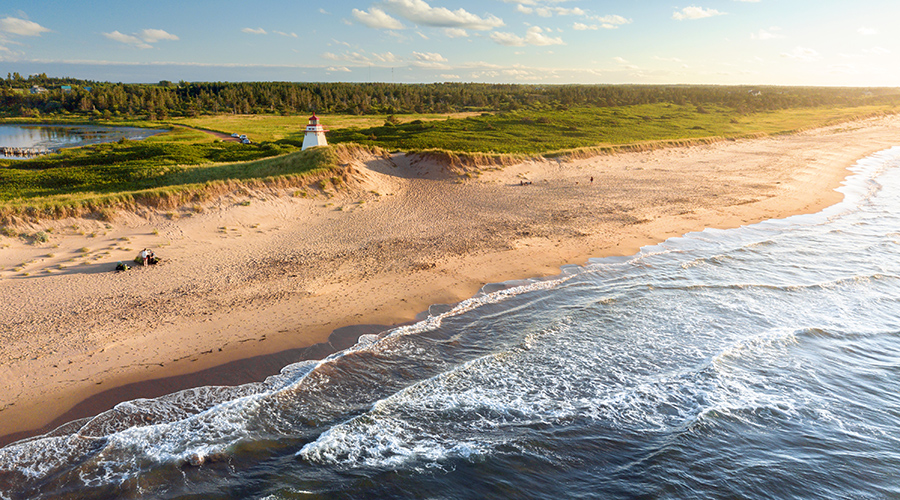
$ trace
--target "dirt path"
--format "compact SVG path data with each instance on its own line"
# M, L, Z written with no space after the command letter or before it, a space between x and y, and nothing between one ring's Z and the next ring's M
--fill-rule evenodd
M183 125L175 125L175 126L189 129L194 130L205 133L212 136L225 142L240 142L240 138L233 137L229 134L218 132L200 128Z

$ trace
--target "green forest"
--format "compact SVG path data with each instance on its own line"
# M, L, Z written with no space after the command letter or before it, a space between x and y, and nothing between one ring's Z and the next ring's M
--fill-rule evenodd
M162 81L154 84L126 84L48 77L44 74L25 77L13 72L0 82L0 117L78 116L107 119L156 120L224 113L293 115L312 112L353 115L379 115L476 111L492 112L526 110L564 110L570 107L616 107L665 103L681 105L726 107L740 114L787 109L832 106L893 105L900 102L900 89L886 88L648 85L539 85L452 83L413 84L371 83L212 82L202 83Z

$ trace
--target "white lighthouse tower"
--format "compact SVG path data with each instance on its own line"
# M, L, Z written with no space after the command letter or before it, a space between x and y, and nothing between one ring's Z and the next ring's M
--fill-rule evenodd
M306 150L308 148L316 146L323 146L327 145L325 134L327 131L320 123L318 117L314 114L309 118L309 122L306 128L305 134L302 146L302 150Z

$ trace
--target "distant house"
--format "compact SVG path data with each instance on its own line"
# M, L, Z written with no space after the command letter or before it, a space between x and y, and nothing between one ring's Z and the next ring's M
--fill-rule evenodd
M31 95L32 94L41 94L46 93L49 91L48 90L42 87L37 85L33 85L30 90Z
M92 87L83 87L84 90L88 92L91 92L92 91Z
M71 86L67 85L64 85L60 87L63 92L71 92L72 90Z

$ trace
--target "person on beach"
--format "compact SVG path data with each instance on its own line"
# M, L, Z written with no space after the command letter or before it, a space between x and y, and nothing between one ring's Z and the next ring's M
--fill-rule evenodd
M153 252L149 248L145 248L145 249L141 251L140 256L143 263L145 267L151 263L154 257Z

